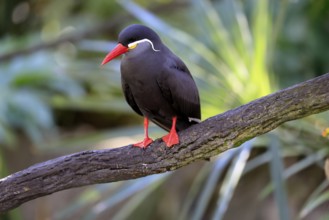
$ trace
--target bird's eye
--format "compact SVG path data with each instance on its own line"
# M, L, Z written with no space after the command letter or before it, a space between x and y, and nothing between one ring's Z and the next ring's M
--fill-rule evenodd
M128 43L132 43L138 40L135 38L129 38Z

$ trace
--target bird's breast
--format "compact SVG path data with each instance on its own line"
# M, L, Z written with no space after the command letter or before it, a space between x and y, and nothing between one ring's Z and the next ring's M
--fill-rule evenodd
M130 59L125 59L121 64L121 73L122 79L129 88L133 97L135 102L144 115L151 117L156 114L164 115L168 114L170 116L174 114L172 107L164 97L157 81L159 74L161 74L160 65L148 64L142 61L136 62L141 59L132 60Z

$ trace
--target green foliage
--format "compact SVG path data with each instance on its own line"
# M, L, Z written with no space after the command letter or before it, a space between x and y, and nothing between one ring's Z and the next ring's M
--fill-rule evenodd
M328 51L326 20L329 4L324 1L296 0L271 1L265 0L229 1L194 0L183 10L175 10L173 6L167 15L156 14L144 8L151 4L146 1L112 1L60 2L48 1L31 3L29 17L19 26L10 25L11 14L5 13L8 24L1 23L1 36L8 32L7 38L0 38L1 54L18 51L35 44L43 45L66 36L74 36L78 41L59 43L55 46L29 51L23 56L16 55L6 63L0 60L0 145L14 146L23 134L35 143L44 147L35 149L41 154L49 151L59 153L80 149L87 146L100 146L99 142L105 140L112 144L117 139L136 138L142 131L141 126L134 126L135 116L123 99L120 84L119 61L114 61L105 67L99 68L102 58L115 43L85 38L95 35L94 25L105 19L105 23L112 23L112 16L122 8L141 22L155 29L168 46L184 60L196 80L200 91L202 104L202 115L204 119L263 96L282 88L328 70L327 55ZM83 215L85 219L101 219L109 213L115 219L152 219L156 218L203 219L211 218L222 219L234 206L236 200L244 195L239 194L242 182L263 167L269 166L270 180L252 196L262 201L267 200L273 195L281 219L291 219L289 211L291 191L289 187L289 180L298 175L302 175L311 167L322 169L322 163L328 152L328 141L320 136L321 130L329 124L328 112L309 118L285 124L271 133L254 139L221 155L212 162L201 166L197 172L192 168L186 168L187 172L193 173L193 178L175 173L168 175L158 175L130 181L89 187L73 200L71 205L53 214L52 219L72 219L78 215ZM328 202L327 181L321 179L321 185L312 190L305 201L298 201L303 204L297 215L301 218L306 218L319 210L319 206ZM122 20L122 27L117 27L101 38L114 39L118 31L125 25ZM2 176L6 173L6 161L1 156L0 169ZM8 10L17 6L14 1L5 1ZM171 1L157 1L158 5L175 4ZM68 127L56 123L60 121L71 121ZM178 182L187 194L179 194ZM87 35L79 36L78 30L86 30ZM73 137L66 134L68 130L77 132ZM159 130L152 128L150 132L159 136ZM257 186L258 177L248 181ZM286 159L298 158L287 166ZM85 126L89 132L82 132L78 129ZM105 125L99 126L100 121L111 121ZM76 120L76 114L84 115ZM122 139L117 146L124 145ZM238 210L243 213L249 210ZM175 195L170 197L172 190Z
M66 75L60 73L60 68L57 73L51 68L53 59L49 53L37 53L27 59L19 58L7 65L2 65L1 68L0 82L1 86L0 99L0 144L13 145L16 137L16 131L21 131L29 137L34 142L38 142L44 139L44 135L48 132L54 129L54 125L52 109L49 105L49 99L55 95L59 95L71 97L83 95L83 90L79 84Z

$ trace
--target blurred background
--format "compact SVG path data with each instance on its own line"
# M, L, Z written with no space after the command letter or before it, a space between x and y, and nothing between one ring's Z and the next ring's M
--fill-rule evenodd
M200 92L202 108L202 120L276 91L328 72L329 68L329 1L323 0L191 0L119 1L99 0L89 1L3 0L0 7L0 178L39 162L59 156L83 150L119 147L139 140L143 136L142 118L135 114L125 102L121 90L119 67L120 58L101 68L102 58L115 46L118 32L131 23L142 23L154 29L174 52L184 60L195 78ZM329 139L320 134L329 124L329 113L322 113L296 121L287 123L269 133L253 139L214 158L210 162L200 161L173 172L129 181L96 185L67 190L31 201L0 217L7 220L82 219L157 219L161 220L174 219L242 219L246 220L263 219L329 219L329 195L328 184L324 172L324 162L328 153ZM153 125L150 132L152 137L160 137L165 132Z

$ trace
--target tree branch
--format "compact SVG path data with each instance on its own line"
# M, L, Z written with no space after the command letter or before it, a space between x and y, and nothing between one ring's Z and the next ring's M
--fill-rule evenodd
M14 208L25 202L39 197L70 188L100 183L105 183L138 178L152 174L175 170L197 160L211 157L237 146L250 139L274 129L284 122L297 119L321 112L329 109L329 73L253 101L247 104L208 119L179 133L181 143L168 149L160 139L156 140L150 147L144 150L130 146L113 149L85 151L61 157L34 165L0 180L0 212L4 212Z

